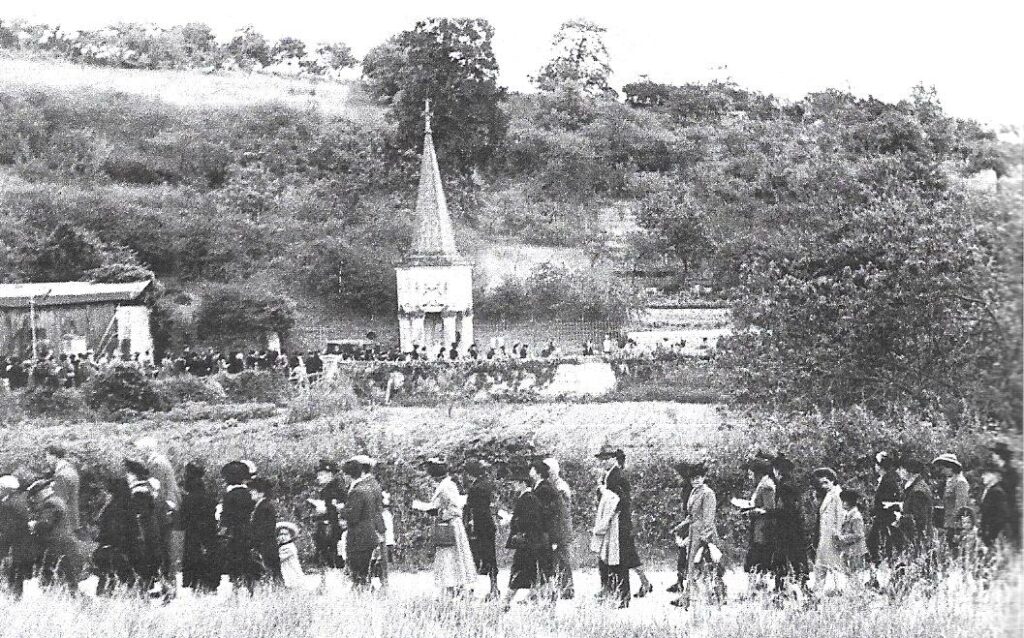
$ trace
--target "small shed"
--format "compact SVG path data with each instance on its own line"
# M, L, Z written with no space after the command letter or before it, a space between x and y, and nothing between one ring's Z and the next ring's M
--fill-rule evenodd
M153 282L146 280L126 283L60 282L0 284L0 356L27 356L32 352L33 327L38 350L69 354L88 351L125 354L144 353L153 349L149 309L144 302L144 293Z

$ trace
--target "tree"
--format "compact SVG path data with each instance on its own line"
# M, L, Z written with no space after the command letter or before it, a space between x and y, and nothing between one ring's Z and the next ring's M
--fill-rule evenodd
M202 340L223 344L241 344L261 341L273 332L284 337L295 323L296 304L286 296L273 292L257 288L249 284L221 284L209 286L204 292L196 316L196 335Z
M552 41L553 56L532 80L541 90L551 91L564 84L575 85L590 97L615 97L617 92L608 84L611 73L610 58L603 39L606 29L592 22L580 18L563 23Z
M23 271L30 281L72 281L80 279L88 272L115 263L135 263L135 258L131 251L119 246L111 246L104 242L93 232L62 222L37 247L24 246Z
M248 70L255 65L262 67L268 66L271 62L271 54L270 47L265 37L251 26L246 26L235 33L232 39L227 45L226 50L240 68Z
M419 152L424 128L424 107L426 99L430 99L434 139L440 162L445 170L466 173L486 165L505 136L507 120L499 105L505 94L505 89L497 84L498 65L492 49L493 27L484 19L452 19L442 18L418 22L412 30L402 32L370 51L363 60L363 73L371 92L389 107L389 116L398 126L397 139L401 149Z
M306 47L304 42L296 38L290 37L283 37L273 47L270 52L271 58L274 62L285 62L291 60L301 61L306 55Z

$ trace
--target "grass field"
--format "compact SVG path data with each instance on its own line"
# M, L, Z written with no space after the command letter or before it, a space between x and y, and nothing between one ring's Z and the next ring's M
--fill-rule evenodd
M815 603L793 600L778 608L763 599L733 599L720 609L698 601L688 612L668 606L670 595L662 592L668 572L651 574L659 590L622 611L605 608L591 598L597 587L597 574L590 570L576 573L580 593L575 600L547 610L530 604L516 605L507 613L475 596L468 600L446 601L433 589L429 575L395 574L388 596L352 593L340 577L330 580L325 594L306 590L235 597L226 594L196 600L185 595L166 606L125 598L101 600L83 596L73 600L30 591L20 604L0 595L0 637L113 637L143 636L150 638L190 636L196 638L231 636L296 638L328 636L402 638L425 636L498 637L664 638L670 636L729 638L959 638L992 638L1019 635L1019 601L1021 594L1018 563L1009 575L989 585L969 578L950 578L931 594L916 593L898 604L854 584L843 596L824 598Z

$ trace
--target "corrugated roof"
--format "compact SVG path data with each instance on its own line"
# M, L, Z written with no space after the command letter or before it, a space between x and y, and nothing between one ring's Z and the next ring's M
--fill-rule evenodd
M151 284L150 280L124 283L58 282L5 284L0 284L0 308L28 308L33 297L36 307L72 304L111 302L127 302L135 300Z

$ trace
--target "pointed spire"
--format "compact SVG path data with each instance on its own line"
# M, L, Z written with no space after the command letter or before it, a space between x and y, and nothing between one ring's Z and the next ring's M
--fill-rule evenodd
M459 253L455 241L450 215L448 210L432 138L430 102L428 98L425 105L424 117L425 121L423 149L416 210L418 226L407 261L443 265L466 262Z

